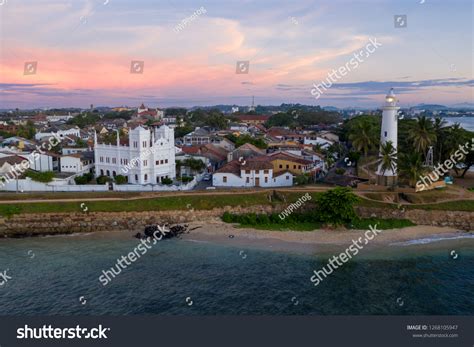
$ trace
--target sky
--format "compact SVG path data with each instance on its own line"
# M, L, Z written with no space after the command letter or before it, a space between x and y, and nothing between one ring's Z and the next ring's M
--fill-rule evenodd
M137 106L143 103L149 107L194 106L225 104L249 105L254 95L256 104L269 105L288 103L343 107L376 107L383 104L384 95L393 87L401 105L405 107L423 103L451 105L473 101L473 2L469 0L337 0L316 1L296 0L216 0L212 1L144 0L0 0L0 108L35 108L109 106ZM317 100L312 89L323 81L327 87ZM332 76L331 85L326 81L329 72L345 66L351 69ZM358 65L351 63L359 51ZM248 61L248 71L245 65L237 65L239 61ZM370 41L378 43L375 47L366 48Z

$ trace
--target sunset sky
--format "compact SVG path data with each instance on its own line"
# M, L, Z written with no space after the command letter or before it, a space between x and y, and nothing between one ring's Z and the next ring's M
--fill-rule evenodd
M217 0L213 1L143 0L31 0L0 0L0 108L73 107L136 105L142 104L158 107L226 104L249 105L254 94L256 104L300 103L327 106L379 106L390 87L394 87L403 107L422 103L453 104L473 101L473 12L471 0L376 0L288 1ZM381 45L357 67L339 80L317 100L310 93L313 84L325 79L328 73L350 61L354 53L364 49L370 38L375 38ZM201 8L206 10L176 33L175 26ZM249 74L236 74L236 61L250 60ZM407 15L407 28L394 28L394 15ZM144 61L144 73L130 73L132 60ZM24 74L25 62L37 61L36 74Z

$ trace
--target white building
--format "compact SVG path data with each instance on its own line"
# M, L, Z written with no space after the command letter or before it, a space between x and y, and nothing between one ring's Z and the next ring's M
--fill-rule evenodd
M293 186L293 175L287 171L281 172L277 175L274 176L273 171L273 166L267 157L258 157L256 158L249 158L245 160L234 160L222 167L213 174L213 186L220 187L276 187Z
M385 98L385 104L383 108L380 143L382 145L390 141L395 149L394 156L396 160L398 129L398 110L401 108L397 106L397 100L394 93L393 88L392 88ZM377 173L377 183L381 185L394 185L397 181L397 171L396 162L395 160L393 169L389 168L382 170L382 164L379 165Z
M44 138L48 138L53 136L55 134L57 135L54 137L64 138L68 136L72 135L76 136L80 138L81 137L80 130L77 126L72 128L64 130L60 130L52 132L39 132L35 134L35 139L39 141L40 140Z
M94 151L95 155L95 172L96 176L103 176L114 177L118 175L122 175L127 177L129 183L138 184L156 184L162 182L163 178L168 178L173 179L176 177L174 135L174 130L164 124L163 126L159 127L146 128L139 126L129 131L128 137L128 141L121 142L118 135L116 145L108 144L99 144L96 135L94 139L95 143Z
M64 155L60 158L60 172L79 173L89 173L94 166L94 156L93 152L83 152L81 153L76 153L72 154Z

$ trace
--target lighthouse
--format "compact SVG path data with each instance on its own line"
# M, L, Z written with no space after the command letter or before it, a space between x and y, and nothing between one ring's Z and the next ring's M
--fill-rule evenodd
M397 106L397 101L392 87L385 98L385 105L383 106L381 130L380 145L382 145L390 141L395 149L395 157L397 152L398 120L398 110L401 108ZM377 175L377 185L394 186L397 182L397 167L395 162L394 164L394 169L386 169L385 172L382 168L382 164L379 164Z

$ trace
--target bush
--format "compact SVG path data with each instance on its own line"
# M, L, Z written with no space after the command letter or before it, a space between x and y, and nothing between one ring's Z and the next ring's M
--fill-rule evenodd
M163 184L167 185L171 185L173 182L173 180L169 178L163 178L161 182Z
M309 174L304 174L296 177L294 181L296 185L304 185L309 183L310 182L310 178Z
M48 183L52 181L54 177L54 172L50 171L43 172L39 172L28 170L25 174L25 176L30 178L35 181L44 183Z
M194 177L188 176L182 176L181 181L184 184L189 182L193 180Z
M76 184L79 185L84 185L90 182L93 178L93 174L91 173L87 173L81 176L78 176L74 178Z
M329 190L319 195L316 200L318 206L317 213L321 222L329 224L338 225L350 223L357 218L353 205L360 199L354 194L350 188L342 187L337 187L337 188Z
M344 174L346 170L343 168L337 168L336 170L335 168L335 173L339 175L343 175Z
M111 179L109 177L105 176L98 176L96 180L97 184L102 184L102 185L107 183L111 181Z
M119 185L126 184L127 182L127 177L126 177L122 175L117 175L115 178L115 183Z

